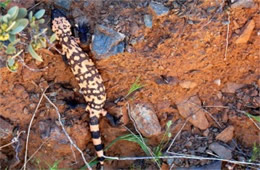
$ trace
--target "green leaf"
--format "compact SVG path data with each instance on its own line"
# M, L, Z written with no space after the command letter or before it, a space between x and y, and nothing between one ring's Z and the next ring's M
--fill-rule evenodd
M7 0L3 2L0 2L0 7L5 8L6 8L11 1L12 0Z
M16 48L12 45L8 45L8 46L5 52L7 53L5 54L9 54L9 55L17 53L16 52Z
M27 14L27 9L25 8L19 8L19 13L18 11L17 19L19 19L24 18Z
M16 35L12 34L10 34L9 37L9 41L12 43L16 41Z
M16 34L20 32L27 26L29 22L28 23L28 19L25 19L24 18L17 20L17 21L12 30L10 33L11 34Z
M42 38L38 41L40 41L41 47L46 48L47 44L46 43L46 39L44 38Z
M131 94L136 91L144 87L145 86L139 83L139 78L141 77L137 77L135 81L131 86L128 92L125 97L126 98Z
M43 61L41 57L36 53L31 44L28 46L28 50L32 57L38 61L42 62Z
M9 23L8 22L11 17L11 15L9 14L7 14L3 16L2 19L5 23Z
M33 13L31 10L29 13L29 21L31 22L32 21Z
M172 120L171 120L169 121L168 121L166 125L168 129L172 124Z
M9 19L14 20L15 20L18 15L19 9L19 7L17 6L15 6L11 8L8 10L8 14L12 17Z
M6 63L7 68L12 72L16 72L18 68L18 63L15 62L14 58L9 58Z
M42 19L38 20L39 23L42 24L45 22L45 19Z
M257 122L260 122L260 116L255 116L248 113L246 113L248 117L255 119Z
M56 39L56 34L54 32L50 38L50 43L52 44Z
M34 14L34 18L35 16L37 20L38 19L42 18L45 13L45 11L46 10L42 9L38 11Z

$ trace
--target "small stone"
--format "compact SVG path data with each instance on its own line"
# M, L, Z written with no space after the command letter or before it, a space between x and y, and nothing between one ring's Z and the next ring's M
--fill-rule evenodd
M187 89L191 89L197 86L197 83L191 81L185 80L187 81L183 81L179 83L181 87Z
M29 114L29 111L27 107L24 107L23 112L25 114Z
M206 113L207 114L201 107L201 102L198 96L193 96L189 98L182 101L178 103L177 102L177 107L179 111L179 112L184 118L188 118L189 116L189 122L191 122L194 126L200 128L198 129L204 130L208 128L209 127L209 123L206 117Z
M219 86L221 85L221 80L220 79L216 79L215 81L214 79L214 83Z
M208 130L210 129L206 129L203 133L203 136L207 137L208 136L210 131Z
M230 159L232 158L232 154L231 150L228 149L216 142L213 143L209 145L209 149L211 150L219 156L220 158L225 159Z
M221 91L225 93L235 93L235 91L245 86L244 84L240 84L229 82L226 84L226 88L225 86Z
M154 13L158 16L160 16L167 15L169 11L169 8L165 7L163 4L156 2L151 2L149 5L149 7L153 12Z
M249 20L251 21L247 21L249 22L245 25L241 34L235 42L236 44L247 43L250 38L252 32L255 27L255 23L253 19Z
M0 139L5 139L9 137L11 134L12 136L13 126L11 124L4 120L5 119L0 118Z
M221 133L216 136L216 139L222 141L226 143L232 140L233 139L234 131L234 127L232 126L230 126L228 127L221 132Z
M118 53L122 53L123 52L125 47L125 43L122 41L125 39L125 35L115 31L109 28L102 25L98 25L95 30L95 32L92 38L92 42L91 46L92 52L93 52L95 57L98 59L106 58L110 56L115 55Z
M161 133L161 127L157 116L151 104L143 103L138 103L140 104L136 104L131 112L131 115L134 120L136 125L138 129L145 137L149 137L157 135Z
M67 10L69 10L71 6L72 0L54 0L54 4L63 8Z
M152 16L150 15L144 15L144 23L146 27L151 28L152 28L153 23L152 20Z
M231 4L231 8L252 8L256 5L255 4L253 0L239 0L235 1L235 2Z
M0 55L0 68L2 68L6 67L6 61L5 57L4 57Z

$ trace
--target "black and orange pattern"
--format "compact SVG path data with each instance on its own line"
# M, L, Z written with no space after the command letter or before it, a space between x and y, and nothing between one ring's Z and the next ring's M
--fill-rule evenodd
M93 62L85 52L81 49L77 43L75 38L71 36L72 34L71 30L71 26L69 22L65 17L60 16L53 19L52 24L52 29L60 43L62 47L62 52L67 58L72 71L76 78L79 83L80 88L83 93L85 100L87 103L86 111L90 116L90 129L92 138L99 161L102 166L104 161L103 145L101 139L99 128L99 119L101 115L106 117L110 120L114 121L114 119L103 109L106 99L105 87L103 83L102 77L100 75Z

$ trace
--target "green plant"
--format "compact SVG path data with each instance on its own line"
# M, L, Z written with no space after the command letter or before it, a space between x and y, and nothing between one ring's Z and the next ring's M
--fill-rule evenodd
M172 124L172 121L168 121L166 125L166 129L164 134L158 146L156 146L153 150L153 151L155 155L155 157L158 157L163 155L162 151L168 143L172 135L170 131L170 128ZM159 162L161 161L157 158L156 160ZM165 141L166 139L166 143Z
M26 18L27 14L27 9L15 6L10 8L5 15L1 16L0 21L0 50L4 51L5 58L7 58L6 64L10 71L16 71L18 67L17 58L24 52L29 52L33 58L40 62L43 61L42 59L35 51L41 48L46 48L48 40L51 44L55 40L55 36L52 36L51 42L47 37L46 34L47 28L41 29L40 24L42 24L46 21L42 18L45 13L44 9L39 10L33 15L32 11L29 12L28 19ZM27 51L23 50L27 48Z
M251 118L252 118L258 122L260 122L260 116L255 116L248 113L246 113L247 116Z
M4 2L0 2L0 8L6 8L11 1L12 0L5 0Z
M128 92L124 98L126 98L132 94L134 92L144 87L145 86L141 84L139 80L140 77L137 77L135 81L131 86Z
M254 143L252 151L252 155L250 161L252 161L253 162L258 160L259 158L260 160L260 144L258 144Z

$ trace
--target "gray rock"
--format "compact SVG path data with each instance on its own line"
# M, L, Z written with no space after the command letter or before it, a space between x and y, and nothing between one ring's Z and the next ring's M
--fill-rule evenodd
M157 116L151 104L144 103L140 103L135 105L130 114L131 114L132 118L133 118L138 129L145 137L149 137L160 134L161 132L161 127Z
M230 159L232 158L232 154L231 150L230 150L216 142L213 143L209 145L209 149L213 151L215 153L221 158L226 159Z
M167 15L169 11L169 8L165 7L163 4L156 2L152 2L149 4L149 8L158 16L160 16Z
M54 0L54 4L63 8L67 10L69 10L71 6L72 0Z
M235 91L245 86L245 84L239 84L230 82L229 81L221 91L225 93L235 93Z
M0 56L0 68L2 68L6 66L6 59L4 57Z
M152 28L152 24L153 24L152 20L152 16L150 15L144 15L144 23L146 27L151 28Z
M12 135L13 126L6 121L4 119L0 118L0 139L5 139L9 137L11 135Z
M237 1L232 0L235 1L231 4L231 8L251 8L255 6L255 4L253 0L235 0Z
M115 31L109 28L102 25L98 25L95 30L95 32L92 38L92 42L91 47L92 51L97 59L106 58L110 56L115 55L118 53L122 53L123 52L125 47L125 43L122 41L125 39L125 35Z

